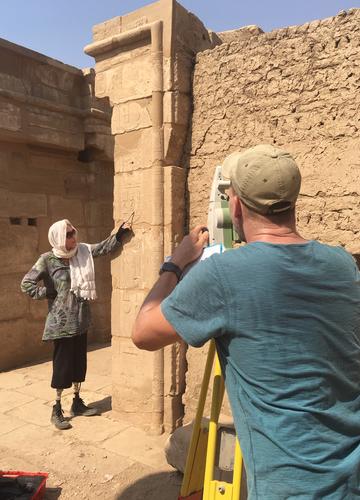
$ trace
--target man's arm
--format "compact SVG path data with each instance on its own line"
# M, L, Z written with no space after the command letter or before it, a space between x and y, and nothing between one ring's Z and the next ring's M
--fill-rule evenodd
M161 310L161 303L167 296L171 294L177 283L177 276L172 272L164 272L159 278L145 300L141 307L135 322L132 335L132 339L135 345L141 349L153 351L181 340L172 326L166 319ZM175 250L171 260L175 264L182 269L187 265L195 260L201 255L204 246L208 240L208 232L204 230L204 226L197 226L186 236Z

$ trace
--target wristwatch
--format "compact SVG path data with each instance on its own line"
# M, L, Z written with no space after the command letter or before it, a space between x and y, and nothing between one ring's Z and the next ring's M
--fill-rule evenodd
M174 272L177 277L178 283L180 280L182 275L182 271L179 266L172 262L167 262L165 261L162 265L159 272L160 275L164 273L165 272Z

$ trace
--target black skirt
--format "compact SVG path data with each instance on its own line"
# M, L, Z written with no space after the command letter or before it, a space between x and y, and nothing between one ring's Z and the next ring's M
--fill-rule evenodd
M53 372L51 384L51 387L57 389L63 389L70 388L73 382L82 382L85 380L87 365L87 333L83 334L54 340L53 365Z

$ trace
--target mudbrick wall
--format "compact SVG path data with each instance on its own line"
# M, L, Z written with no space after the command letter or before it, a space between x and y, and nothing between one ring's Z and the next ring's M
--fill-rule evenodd
M297 214L300 232L307 238L345 247L358 259L360 252L360 158L359 154L360 96L360 32L359 28L360 10L352 9L335 17L265 33L253 27L219 35L225 42L213 49L197 54L193 82L194 107L191 132L188 144L187 160L189 168L188 183L189 226L206 222L209 194L214 169L229 153L261 143L270 143L290 151L296 159L301 169L303 180ZM188 367L185 403L187 419L193 416L203 367L198 358L206 356L193 348L187 352Z

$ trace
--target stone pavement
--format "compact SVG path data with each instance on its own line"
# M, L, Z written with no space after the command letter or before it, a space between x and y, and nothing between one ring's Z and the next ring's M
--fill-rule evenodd
M80 393L87 404L100 408L101 415L92 417L76 417L71 419L72 429L59 432L50 422L51 410L54 403L54 390L50 388L51 361L0 373L0 470L44 471L49 473L45 499L94 499L100 497L104 499L133 500L176 500L182 476L166 463L163 450L167 436L150 436L143 430L112 418L111 413L111 350L109 346L95 346L88 352L88 375ZM62 404L66 418L72 402L72 390L68 389L63 392Z

